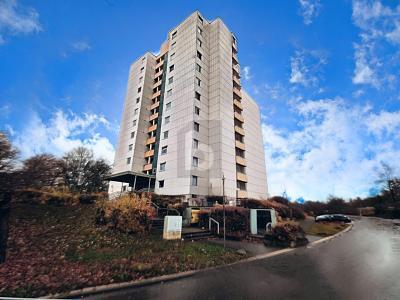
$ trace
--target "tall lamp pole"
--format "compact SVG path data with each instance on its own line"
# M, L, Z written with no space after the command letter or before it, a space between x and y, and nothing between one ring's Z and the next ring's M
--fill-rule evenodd
M222 174L222 178L223 196L223 239L224 243L223 244L225 250L226 244L226 230L225 213L225 179L224 174Z

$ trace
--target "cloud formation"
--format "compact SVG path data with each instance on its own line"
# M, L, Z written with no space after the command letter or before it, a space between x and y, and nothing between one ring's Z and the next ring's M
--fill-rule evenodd
M290 58L291 64L291 72L289 82L293 84L299 84L305 87L312 86L316 87L322 77L322 66L326 64L327 60L326 55L322 51L314 50L296 49L294 55Z
M0 45L6 43L6 36L13 36L34 33L43 30L39 21L39 15L37 11L33 8L23 6L18 4L17 0L2 0L0 3Z
M352 79L354 84L361 84L370 85L378 89L385 85L394 87L397 82L397 77L393 72L393 67L399 65L399 61L398 54L400 42L400 5L394 8L388 6L384 6L380 1L354 0L352 8L352 17L354 25L360 29L358 41L354 43L354 55L355 65L354 74Z
M343 98L332 99L310 100L291 104L298 117L298 125L296 130L289 131L271 126L265 118L262 126L268 173L270 194L281 194L285 189L292 198L302 197L313 200L325 200L329 194L345 197L367 196L368 192L374 185L376 178L376 168L379 168L381 161L385 161L397 168L400 164L400 145L399 141L400 123L400 111L393 112L383 111L379 113L374 113L371 106L349 106Z
M321 7L320 1L318 0L299 0L300 10L300 14L302 15L304 24L308 25L312 24L314 18L317 17L320 11Z
M250 72L251 69L250 66L245 66L242 71L243 78L247 81L251 79L252 77L251 73Z
M21 157L26 158L43 152L61 156L66 152L78 146L84 146L92 150L96 158L103 158L112 164L114 157L114 148L108 139L99 133L99 129L113 130L111 124L102 116L85 113L81 116L71 112L66 113L61 110L57 110L47 122L43 121L35 112L24 129L20 132L15 133L14 143L21 152Z

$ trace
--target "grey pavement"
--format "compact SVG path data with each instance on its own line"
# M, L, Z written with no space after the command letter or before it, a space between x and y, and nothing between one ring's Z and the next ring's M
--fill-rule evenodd
M353 229L346 233L328 242L315 245L310 248L299 248L289 253L260 260L233 265L198 273L193 276L173 281L135 288L130 288L92 296L91 299L400 299L400 227L390 220L360 218L355 221Z

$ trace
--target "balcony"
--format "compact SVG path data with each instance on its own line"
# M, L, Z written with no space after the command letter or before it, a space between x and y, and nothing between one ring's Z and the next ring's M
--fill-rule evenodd
M247 198L247 191L245 190L237 190L237 198Z
M163 70L161 69L160 71L155 74L154 79L155 79L162 75L163 74Z
M244 120L243 116L239 113L235 111L234 113L234 117L238 120L243 123L244 121Z
M152 170L152 164L146 164L145 166L144 164L143 171L147 171Z
M245 144L237 140L235 140L235 147L241 149L241 150L245 150Z
M233 64L233 69L238 75L240 78L240 65L238 64L234 65Z
M234 53L233 51L232 57L234 66L236 64L238 64L238 58L237 53Z
M233 76L233 81L236 85L240 87L241 85L239 78L238 78L235 76Z
M156 64L155 69L156 69L163 66L164 62L164 60L161 60L160 62Z
M163 80L161 80L157 81L153 86L153 90L154 89L161 85L162 81Z
M236 175L237 180L244 182L247 182L247 175L243 173L239 172L237 172Z
M159 107L160 103L159 101L157 102L152 104L149 109L150 110L157 109L155 108Z
M152 138L148 138L146 141L146 145L152 144L155 143L156 139L156 137L150 137Z
M238 156L236 156L236 163L243 166L246 166L246 162L245 158Z
M153 94L152 99L156 99L157 97L161 95L161 91L157 91L157 92Z
M243 136L245 135L244 129L238 126L233 127L235 128L235 132Z
M239 100L235 99L234 100L233 102L234 104L238 109L243 110L243 108L242 104Z
M234 42L232 43L232 47L237 53L238 49L237 51L237 46L236 42Z
M157 124L155 124L153 125L148 128L148 132L151 132L156 130L157 128Z
M242 97L241 92L238 88L234 87L233 88L233 92L237 97L237 98L241 99Z
M144 157L146 158L152 156L154 156L154 149L151 150L147 151L146 150Z
M158 118L158 113L155 113L151 115L149 120L151 121L157 118Z

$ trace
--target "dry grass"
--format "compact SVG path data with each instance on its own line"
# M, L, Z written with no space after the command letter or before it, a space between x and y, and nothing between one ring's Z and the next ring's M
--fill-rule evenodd
M349 226L348 224L333 223L324 222L320 222L322 223L315 223L309 227L306 233L312 235L324 236L328 236L333 235L343 230Z

